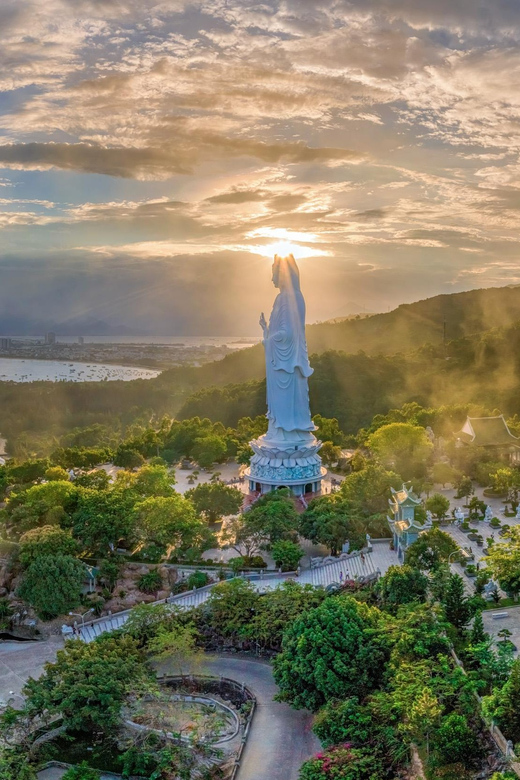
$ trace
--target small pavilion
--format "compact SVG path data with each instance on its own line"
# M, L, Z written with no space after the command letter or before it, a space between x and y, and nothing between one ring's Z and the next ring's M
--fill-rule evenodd
M415 517L416 508L423 502L413 492L410 486L404 483L400 490L391 489L392 496L389 500L390 515L386 516L392 536L394 548L397 552L399 560L403 561L408 547L417 540L420 533L431 528L431 521L419 522Z

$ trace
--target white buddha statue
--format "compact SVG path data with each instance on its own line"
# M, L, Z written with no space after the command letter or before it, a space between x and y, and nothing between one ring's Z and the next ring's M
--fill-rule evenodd
M272 279L279 292L275 300L268 325L262 312L260 319L260 324L263 330L263 343L265 349L268 417L269 423L266 439L273 441L309 439L315 429L310 413L309 401L308 378L313 372L308 357L305 333L305 302L300 289L299 271L293 256L286 257L275 256Z

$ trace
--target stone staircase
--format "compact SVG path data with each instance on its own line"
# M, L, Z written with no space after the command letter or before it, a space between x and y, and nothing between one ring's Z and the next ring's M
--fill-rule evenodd
M366 552L363 560L361 555L354 555L344 559L326 563L320 566L302 572L298 580L303 584L309 584L326 587L331 584L335 583L339 583L343 580L352 580L362 578L367 576L376 577L377 571L373 562L371 552Z
M90 642L102 634L116 630L122 627L126 622L131 611L130 609L122 612L95 620L85 624L79 628L79 632L80 638L86 642ZM158 604L170 604L183 610L194 608L205 602L209 596L209 593L215 583L204 587L184 593L153 603Z
M325 587L332 584L339 584L343 580L359 579L365 577L376 578L378 573L374 565L371 552L366 552L363 559L360 554L354 554L348 557L328 562L314 568L302 571L299 577L295 578L284 574L260 577L256 575L251 580L256 589L261 592L278 586L289 579L293 579L303 585L308 584ZM81 638L86 642L90 642L103 633L113 631L123 627L131 611L127 610L122 612L92 621L79 628ZM204 603L209 597L211 590L216 583L174 596L155 604L170 604L183 610L194 608Z

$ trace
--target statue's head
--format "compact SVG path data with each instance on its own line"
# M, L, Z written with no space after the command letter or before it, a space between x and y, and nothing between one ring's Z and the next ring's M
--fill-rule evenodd
M272 280L275 286L282 291L291 289L296 290L300 290L300 283L299 270L295 260L292 254L284 257L275 254L275 256L272 268Z

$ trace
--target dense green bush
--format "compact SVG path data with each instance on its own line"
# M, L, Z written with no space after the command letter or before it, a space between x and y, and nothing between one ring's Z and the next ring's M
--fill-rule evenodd
M359 603L352 598L343 596L327 599L315 609L305 613L288 626L284 635L282 652L274 659L273 673L280 690L278 698L298 708L304 708L315 711L330 699L363 695L373 689L381 679L389 648L381 623L383 615L378 610ZM341 659L338 664L331 659Z
M149 594L155 593L162 588L163 584L162 577L157 569L154 569L142 575L139 579L137 584L139 589L143 592Z
M46 555L37 558L27 569L18 590L18 595L32 605L41 619L51 619L74 609L79 605L83 583L86 575L84 564L69 555Z
M463 715L453 712L443 718L434 738L434 747L441 764L449 764L460 763L466 767L474 766L478 761L481 755L481 749L478 738L473 729L468 724L467 720Z
M203 587L209 583L209 577L207 573L199 571L195 571L188 576L187 583L188 588L198 588Z

